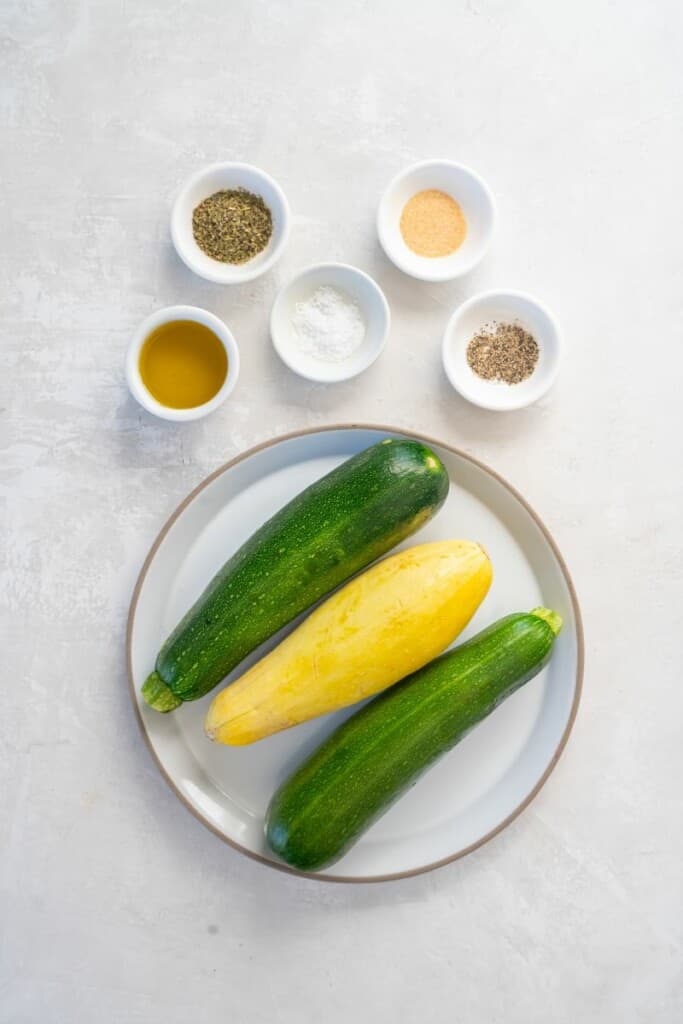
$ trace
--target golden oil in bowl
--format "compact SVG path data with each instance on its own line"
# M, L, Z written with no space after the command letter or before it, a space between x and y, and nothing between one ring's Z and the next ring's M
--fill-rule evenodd
M210 401L218 394L226 380L228 372L228 357L223 343L209 327L192 320L175 320L163 324L153 330L144 341L139 355L139 372L144 386L157 402L172 409L186 409L198 407Z

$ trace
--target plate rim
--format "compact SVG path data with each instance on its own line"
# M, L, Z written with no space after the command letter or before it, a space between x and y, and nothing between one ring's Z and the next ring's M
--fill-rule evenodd
M468 855L486 844L510 825L534 800L554 770L566 746L575 722L582 695L585 654L583 623L577 593L571 574L554 538L543 521L518 490L500 474L485 463L461 449L425 434L407 429L384 424L348 422L307 427L276 435L241 452L209 474L183 499L166 520L147 553L134 587L128 612L125 643L128 687L138 725L148 750L167 785L191 814L218 838L238 852L261 864L294 876L324 882L355 884L380 883L404 879L433 871ZM479 839L453 854L417 868L382 875L350 876L300 871L284 863L271 860L251 850L224 834L195 807L181 791L162 763L152 743L139 707L133 678L132 657L132 633L139 597L150 566L162 542L177 519L196 496L218 477L249 457L283 442L314 434L351 430L363 430L384 432L418 440L428 445L436 445L467 461L493 478L512 494L530 516L541 531L556 558L567 585L575 618L577 642L577 661L574 694L567 722L556 748L546 768L530 792L501 822Z

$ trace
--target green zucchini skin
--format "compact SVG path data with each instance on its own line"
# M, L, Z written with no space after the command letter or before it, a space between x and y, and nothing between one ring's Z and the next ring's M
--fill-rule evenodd
M260 644L334 588L416 531L438 511L448 494L448 474L436 454L418 441L385 439L354 456L303 491L265 523L225 564L164 644L142 692L149 704L161 711L171 710L182 702L200 698L216 686L240 662Z
M331 734L280 787L272 799L266 816L266 839L271 849L292 867L312 872L335 861L435 762L515 691L536 675L548 661L562 619L545 608L533 612L508 615L452 651L446 653L369 702Z

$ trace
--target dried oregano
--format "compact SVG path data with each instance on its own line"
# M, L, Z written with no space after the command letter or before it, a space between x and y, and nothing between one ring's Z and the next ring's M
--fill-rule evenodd
M233 264L241 264L253 258L266 247L272 234L272 215L263 198L242 188L218 191L201 202L193 211L193 232L195 240L204 253L216 260Z

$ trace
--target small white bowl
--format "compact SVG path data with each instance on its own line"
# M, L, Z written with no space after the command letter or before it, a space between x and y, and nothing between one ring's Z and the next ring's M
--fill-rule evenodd
M294 278L280 291L272 308L270 322L271 338L278 355L291 370L308 380L324 383L338 382L352 378L367 369L378 357L384 347L390 326L390 313L387 301L381 289L371 277L349 264L327 263L309 267ZM348 358L337 362L324 361L302 351L298 344L292 320L296 304L309 298L314 291L321 286L330 286L346 294L359 305L365 321L365 336L359 348Z
M453 280L471 271L481 260L488 249L493 232L495 219L495 204L492 193L481 177L465 166L446 160L429 160L413 165L397 175L390 183L383 195L378 208L377 228L381 244L387 256L402 271L420 280L435 282ZM433 258L416 255L406 244L400 230L401 215L407 201L422 190L435 189L449 194L460 204L467 222L467 234L461 246L451 255Z
M491 291L473 297L461 305L453 314L444 333L442 352L444 368L453 387L470 402L488 410L505 411L520 409L540 399L551 387L558 373L561 355L561 340L558 325L551 313L540 303L530 296L514 291ZM533 335L539 347L539 359L533 372L526 380L510 386L504 382L484 380L474 373L467 362L466 351L470 340L484 325L494 322L516 322Z
M142 322L130 342L127 353L125 368L127 383L133 397L149 412L163 419L173 421L188 421L200 419L217 409L233 390L238 378L240 365L239 352L235 339L225 323L213 314L198 307L180 305L163 308L152 314ZM225 381L215 396L209 401L196 407L177 409L166 406L157 401L147 389L142 379L139 368L140 351L147 337L162 324L177 320L189 320L202 324L211 330L224 346L228 361L228 370Z
M282 254L288 238L290 226L290 210L285 195L274 179L257 167L243 163L225 162L208 166L191 177L182 188L174 203L171 220L171 234L176 251L188 268L206 280L221 284L237 284L253 280L271 268ZM268 245L252 259L242 264L223 263L210 257L203 252L194 239L192 224L193 211L199 203L217 191L240 188L261 196L272 213L273 230Z

